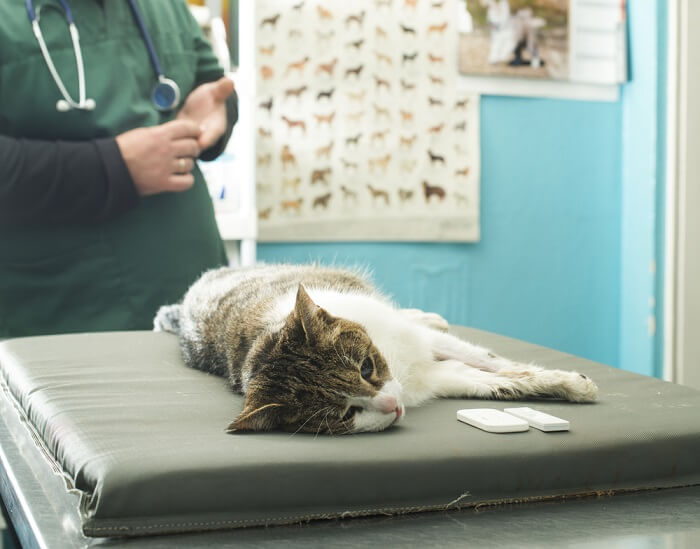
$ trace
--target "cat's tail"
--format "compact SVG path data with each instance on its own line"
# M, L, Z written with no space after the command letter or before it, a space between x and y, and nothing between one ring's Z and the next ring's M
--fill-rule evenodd
M180 324L182 308L182 304L174 304L160 307L153 321L154 327L154 331L164 331L179 335L181 328Z

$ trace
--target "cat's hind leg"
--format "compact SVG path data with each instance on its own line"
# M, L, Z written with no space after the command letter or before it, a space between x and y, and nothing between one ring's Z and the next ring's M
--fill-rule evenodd
M470 343L450 334L442 333L431 334L431 349L435 360L440 361L453 359L478 369L489 372L496 372L504 367L513 366L514 362L503 357L498 356L489 349Z
M174 304L170 305L161 306L154 318L154 331L162 331L179 334L181 329L182 304Z
M443 317L436 313L426 312L419 309L399 309L400 313L409 319L439 332L447 332L449 325L447 321Z
M428 383L435 396L508 400L517 400L531 398L551 398L568 400L574 402L590 402L596 399L597 388L591 380L575 373L558 370L547 370L537 367L532 367L526 372L489 372L472 368L465 368L464 364L455 360L445 360L434 363Z
M456 364L461 365L464 375L471 380L489 380L493 383L492 388L495 392L491 398L514 399L529 397L559 398L576 402L589 402L595 400L597 393L597 387L594 382L584 375L576 372L542 368L536 365L519 363L497 355L488 349L466 342L454 336L435 332L431 335L433 356L438 367L442 364L450 364L450 369Z

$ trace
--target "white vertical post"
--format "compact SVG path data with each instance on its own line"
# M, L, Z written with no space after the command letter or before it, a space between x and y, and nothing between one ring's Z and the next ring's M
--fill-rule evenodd
M239 97L239 115L242 139L238 142L241 149L238 153L242 159L240 164L241 169L238 175L241 188L241 213L247 218L250 229L241 241L240 252L241 266L252 265L256 259L256 252L255 241L257 234L256 179L256 150L255 125L256 107L255 103L256 91L255 52L255 9L256 1L240 1L239 6L239 68L240 86L237 86Z
M677 381L677 372L675 372L676 350L676 306L677 218L678 135L679 56L680 8L678 0L671 0L668 4L667 55L667 101L665 194L664 277L664 290L663 379L667 381Z
M700 17L700 4L694 0L680 0L678 18L678 85L675 134L677 138L675 156L668 161L676 163L676 187L673 205L675 209L675 261L671 262L675 269L671 276L674 285L672 299L674 327L672 335L673 346L672 367L674 381L695 387L700 388L700 339L696 336L700 331L700 288L697 283L700 278L700 250L697 244L700 237L700 218L697 214L700 203L700 158L697 153L700 147L700 75L697 68L700 63L700 37L693 27Z

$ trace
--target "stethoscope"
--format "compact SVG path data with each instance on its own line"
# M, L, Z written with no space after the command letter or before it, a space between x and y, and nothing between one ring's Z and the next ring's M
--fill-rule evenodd
M65 112L74 109L89 111L93 110L96 104L94 99L86 97L84 66L79 40L79 34L70 8L66 0L60 0L71 36L78 74L78 101L74 100L68 92L56 69L48 50L39 25L39 20L41 7L35 11L32 0L26 0L26 8L31 25L48 68L63 98L57 101L56 107L58 111ZM149 33L133 0L127 0L149 53L151 63L158 80L151 95L152 102L159 111L170 111L178 105L180 98L180 91L178 85L172 80L165 77Z

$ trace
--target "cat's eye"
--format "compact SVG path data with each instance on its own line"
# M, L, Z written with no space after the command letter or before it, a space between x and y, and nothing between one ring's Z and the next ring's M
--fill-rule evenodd
M372 375L374 371L374 365L371 359L368 356L363 362L360 370L361 376L364 380L369 380Z
M350 406L345 414L342 419L343 422L348 421L353 418L356 414L362 410L362 408L357 406Z

